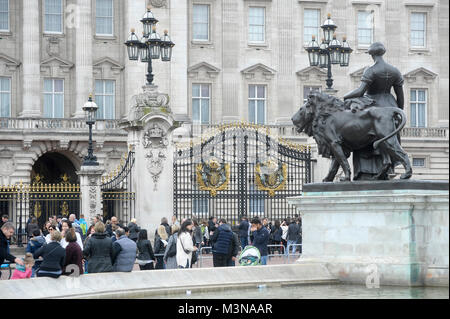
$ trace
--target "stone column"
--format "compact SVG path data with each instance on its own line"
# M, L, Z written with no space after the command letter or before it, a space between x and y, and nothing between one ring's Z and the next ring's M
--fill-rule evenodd
M22 6L25 10L24 13L25 15L21 22L23 26L22 33L22 40L23 56L22 60L23 82L23 101L22 99L23 108L20 117L42 117L41 108L40 69L40 41L41 37L40 33L39 22L40 13L38 0L22 0Z
M76 51L75 79L76 95L76 111L73 117L80 118L85 117L82 107L86 102L90 93L94 92L93 72L92 51L93 53L92 24L91 0L79 0L77 4L79 7L79 17L80 21L75 35L76 41L75 49Z
M84 214L86 220L89 224L91 220L94 216L98 214L103 215L102 211L101 186L101 177L104 171L103 169L98 166L82 166L78 174L80 178L81 204L81 209L80 214Z
M146 82L147 63L143 63L139 61L129 61L126 46L122 45L124 57L125 73L124 71L125 83L124 82L125 90L125 103L126 107L129 107L133 96L139 94L141 88ZM146 11L146 0L125 0L125 11L124 31L124 39L127 40L130 34L130 30L134 27L136 35L140 38L142 37L143 26L140 21L145 13ZM128 114L128 108L123 114Z
M171 102L171 107L175 115L184 115L188 114L188 104L185 97L189 96L187 91L188 87L187 73L188 63L188 44L190 40L188 38L188 1L182 0L170 0L170 21L169 34L175 45L172 52L172 58L171 62L165 62L170 64L170 91L169 93L172 99ZM163 34L162 29L159 34Z

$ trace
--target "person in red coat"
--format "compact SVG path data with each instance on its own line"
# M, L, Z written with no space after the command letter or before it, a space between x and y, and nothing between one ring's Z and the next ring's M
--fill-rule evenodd
M78 266L79 270L79 275L83 274L82 255L82 251L80 247L77 243L77 237L74 228L70 228L66 234L65 240L69 243L66 248L66 252L65 265L63 270L63 274L69 275L74 271L71 269L67 269L67 265L74 265Z

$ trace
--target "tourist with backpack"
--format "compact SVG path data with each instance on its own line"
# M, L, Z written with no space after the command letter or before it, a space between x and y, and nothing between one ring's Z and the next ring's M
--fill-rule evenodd
M80 216L80 220L79 218L78 223L82 232L82 237L83 243L86 238L88 234L88 225L85 219L84 214L81 214Z

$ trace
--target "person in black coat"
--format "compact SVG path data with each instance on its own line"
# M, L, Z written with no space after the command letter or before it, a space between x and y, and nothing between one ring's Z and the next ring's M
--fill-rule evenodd
M105 225L101 222L97 222L94 227L94 232L87 240L83 252L84 257L88 260L88 273L94 273L111 272L113 271L112 260L112 254L113 250L112 245L112 241L108 234L105 231Z
M137 220L133 218L127 226L129 230L129 235L128 237L132 240L136 242L137 241L139 236L138 236L141 229L140 228L137 224L136 221Z
M279 220L275 220L275 222L271 233L270 234L271 244L275 245L281 245L282 237L282 230L281 225ZM280 254L282 253L282 249L281 246L277 247L272 247L272 255L276 249L279 253Z
M36 251L33 256L35 260L39 258L39 257L43 257L43 260L37 273L37 277L45 277L58 278L62 274L65 264L66 254L66 250L61 246L60 242L62 238L61 233L55 230L51 234L51 239L52 241L48 244L43 246Z
M141 270L150 270L154 269L154 264L156 260L153 251L151 243L148 239L147 230L145 229L140 229L139 235L137 243L137 247L138 251L137 261Z
M240 243L243 250L248 244L248 235L249 225L248 218L244 216L241 219L241 224L240 222L238 229L239 229L239 233Z
M12 236L13 235L15 230L13 224L9 222L5 222L2 226L0 230L0 264L4 263L5 259L7 260L11 263L18 263L16 264L24 265L23 261L21 259L17 258L9 253L9 240ZM1 271L0 273L0 278L1 276Z

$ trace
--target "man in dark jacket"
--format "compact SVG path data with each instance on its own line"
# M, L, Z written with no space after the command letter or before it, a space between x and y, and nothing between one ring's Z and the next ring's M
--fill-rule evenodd
M295 254L297 245L295 246L300 239L300 228L298 219L296 219L290 223L288 227L287 238L287 248L286 253L289 254L290 252L289 245L293 245L292 254Z
M111 272L113 271L112 262L112 241L108 234L105 231L105 225L101 222L97 222L94 227L95 233L88 237L85 243L83 253L84 257L88 260L88 265L87 269L88 273L94 273Z
M0 264L4 263L5 259L7 260L11 263L16 263L21 265L25 265L21 259L17 258L9 253L9 242L8 242L14 233L15 230L13 224L9 222L5 222L7 223L4 223L0 230ZM1 276L1 271L0 273L0 278Z
M124 226L120 225L120 224L117 218L118 217L112 216L111 219L111 223L106 226L106 231L110 237L112 237L114 236L113 231L113 226L114 224L117 228L118 227L122 228Z
M26 252L29 253L33 254L40 248L44 245L46 244L46 242L45 238L41 235L41 231L39 229L35 229L32 234L33 236L29 241L26 248ZM36 273L40 266L41 262L41 261L37 260L34 265L32 269L32 277L35 277Z
M262 266L267 264L268 256L268 243L270 234L267 228L263 226L261 220L257 217L256 217L252 219L251 224L251 230L253 233L253 246L254 246L259 249L261 256L261 262Z
M244 249L248 244L248 235L249 225L248 218L244 216L241 218L241 222L239 225L239 236L242 249Z
M233 233L231 227L227 224L225 219L220 219L219 226L213 234L211 238L212 245L213 259L213 263L214 267L224 267L228 266L231 256L233 252L233 246L235 243L233 239Z
M5 214L5 215L2 216L0 222L0 228L7 222L9 221L9 216Z
M113 268L114 272L131 272L134 266L136 258L137 246L135 242L130 239L125 235L125 231L121 228L116 230L116 234L117 240L113 244L112 261L113 259Z

